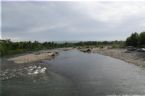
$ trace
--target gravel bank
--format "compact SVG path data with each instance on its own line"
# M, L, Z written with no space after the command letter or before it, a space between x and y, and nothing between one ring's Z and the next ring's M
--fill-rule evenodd
M29 63L38 61L46 59L51 59L55 57L58 53L57 52L49 51L39 51L41 52L36 52L24 55L15 57L13 58L9 58L8 61L13 61L15 63Z
M96 53L108 56L122 60L126 62L136 64L134 65L145 67L145 52L132 51L128 51L125 49L116 49L102 48L90 48L92 49L86 48L80 48L82 49L77 49L83 52L92 53ZM89 50L91 51L86 51Z
M126 62L135 64L139 66L144 66L145 68L145 52L141 52L133 51L129 52L125 49L105 49L93 48L92 51L94 53L98 53L103 55L110 56L114 58L116 58L122 60Z

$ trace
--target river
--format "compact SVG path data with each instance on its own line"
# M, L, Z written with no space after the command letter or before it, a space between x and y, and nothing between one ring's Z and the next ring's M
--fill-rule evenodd
M47 68L47 70L45 74L39 74L36 76L26 76L14 78L9 79L1 81L1 95L4 96L96 96L117 95L141 95L145 94L145 72L144 68L141 68L132 64L127 63L123 61L106 56L101 55L92 53L84 53L77 50L71 50L67 51L60 51L60 54L55 58L51 60L44 60L41 62L37 62L39 66L42 66ZM34 65L38 65L36 63L34 64L19 65L20 67L18 68L23 68ZM16 67L18 65L12 64ZM8 63L7 67L11 65L9 64Z

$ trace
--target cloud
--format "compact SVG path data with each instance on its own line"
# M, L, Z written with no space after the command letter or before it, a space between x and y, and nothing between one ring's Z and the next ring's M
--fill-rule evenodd
M9 38L15 40L24 40L55 41L63 41L67 40L71 41L71 40L75 41L80 40L117 40L115 39L121 40L125 40L126 37L131 33L136 31L139 32L145 30L145 12L144 14L145 6L145 2L106 2L108 1L100 2L51 2L30 2L26 1L28 2L2 2L2 37L5 38Z

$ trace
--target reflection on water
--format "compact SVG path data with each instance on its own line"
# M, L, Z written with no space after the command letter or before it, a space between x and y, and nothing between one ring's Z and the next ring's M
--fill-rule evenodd
M119 94L139 94L137 95L145 94L145 70L142 69L132 64L129 64L122 61L105 56L100 55L91 53L90 54L86 53L83 53L76 50L72 50L68 51L62 51L59 56L52 60L44 60L43 62L39 62L34 64L22 64L20 65L14 64L10 62L6 62L5 65L3 63L1 75L2 84L1 86L2 90L1 95L4 96L96 96L100 96Z

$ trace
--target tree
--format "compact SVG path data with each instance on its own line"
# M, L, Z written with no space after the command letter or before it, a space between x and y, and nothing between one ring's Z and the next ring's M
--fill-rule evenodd
M128 46L132 46L137 47L139 44L139 37L138 33L134 32L136 33L132 33L130 37L127 38L126 43Z
M139 42L140 40L140 45L143 45L144 47L145 43L145 32L141 32L140 35Z

